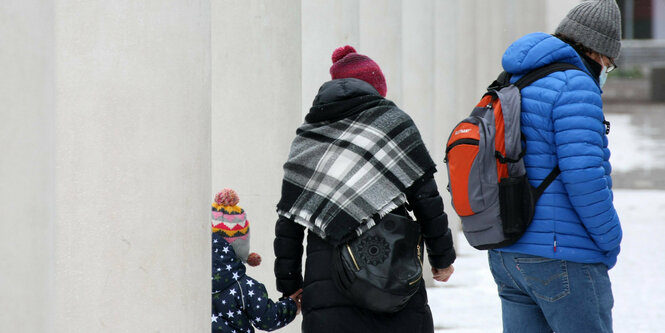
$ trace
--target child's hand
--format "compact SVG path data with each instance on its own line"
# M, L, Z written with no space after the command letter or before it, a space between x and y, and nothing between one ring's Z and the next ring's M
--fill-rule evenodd
M255 267L259 265L260 265L261 261L262 260L260 255L257 253L254 252L250 253L247 259L247 262L250 266Z
M293 294L289 296L290 298L296 302L297 308L297 313L295 314L300 314L301 308L301 303L302 295L301 295L303 290L301 289L299 289Z

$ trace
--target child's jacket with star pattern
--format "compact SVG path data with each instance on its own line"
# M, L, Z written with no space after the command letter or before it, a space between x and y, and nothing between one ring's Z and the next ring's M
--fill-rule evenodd
M239 333L253 333L255 327L261 330L270 331L280 328L288 324L295 318L297 311L296 303L291 298L285 298L277 302L270 301L265 286L245 274L245 265L237 258L233 249L222 236L219 232L213 232L212 249L212 332Z

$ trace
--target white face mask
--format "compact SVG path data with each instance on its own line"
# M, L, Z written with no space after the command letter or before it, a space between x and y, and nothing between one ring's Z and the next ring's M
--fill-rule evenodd
M606 67L602 58L602 55L601 58L601 63L602 67L601 72L599 76L599 84L600 88L602 88L606 82L608 74L607 71L607 67Z

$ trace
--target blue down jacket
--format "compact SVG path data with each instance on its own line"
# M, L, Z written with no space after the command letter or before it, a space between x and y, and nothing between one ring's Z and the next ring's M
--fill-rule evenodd
M553 36L543 33L532 33L521 38L512 44L503 55L502 64L505 71L513 74L513 82L531 70L556 62L570 63L585 71L571 70L553 73L535 82L521 91L522 99L521 129L526 138L527 151L524 160L531 185L538 186L558 163L562 172L546 190L536 205L535 216L527 231L517 243L500 250L584 263L604 263L611 269L616 263L622 232L619 219L613 205L610 157L602 107L601 92L596 78L592 77L578 54L572 47Z

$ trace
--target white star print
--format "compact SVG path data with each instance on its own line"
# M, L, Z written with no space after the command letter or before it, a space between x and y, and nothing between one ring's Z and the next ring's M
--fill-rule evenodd
M239 315L242 313L241 310L238 310L237 313Z
M217 271L221 271L221 268L217 268Z
M228 246L226 247L224 247L222 251L225 253L228 253L229 251Z
M258 296L257 301L261 301L262 299L263 298L259 297Z
M227 311L227 316L233 318L234 314L233 312L229 311L228 313Z
M219 240L215 239L214 238L213 243L218 243L218 241Z
M257 323L260 322L261 322L261 318L260 317L256 317L255 320Z
M231 289L230 291L230 295L235 295L237 292L236 293L235 289Z
M247 283L248 286L252 287L254 284L255 283L251 280L248 280Z
M236 272L234 272L232 277L236 280L240 279L239 278L239 274Z
M217 316L213 314L211 318L211 322L217 322L217 318L218 318Z
M222 300L222 304L226 304L226 301L224 300Z
M231 270L231 265L226 265L226 270L229 271Z
M253 290L249 290L248 294L249 296L253 296L254 294Z

